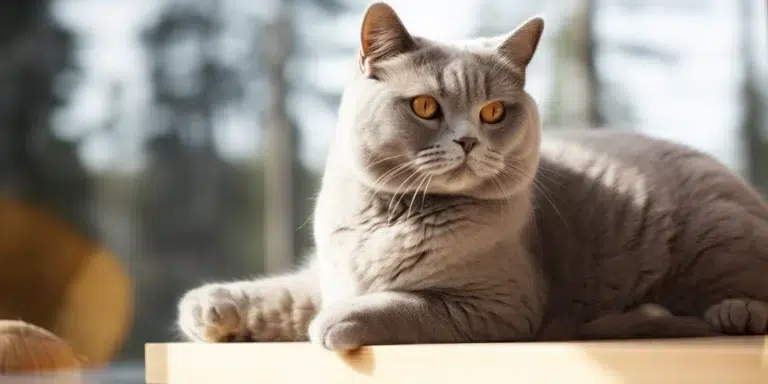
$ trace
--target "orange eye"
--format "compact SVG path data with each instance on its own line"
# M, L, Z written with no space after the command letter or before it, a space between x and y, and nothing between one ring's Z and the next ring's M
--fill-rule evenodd
M439 105L435 98L431 96L427 95L421 95L413 98L411 102L411 106L414 113L419 117L423 119L431 119L436 117L439 110Z
M480 111L480 117L483 122L490 124L494 124L499 122L504 119L505 115L505 107L502 101L494 101L482 107Z

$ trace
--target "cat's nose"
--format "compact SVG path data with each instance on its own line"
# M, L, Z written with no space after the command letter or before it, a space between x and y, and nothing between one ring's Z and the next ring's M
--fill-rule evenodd
M474 137L465 136L458 139L453 140L453 141L461 146L465 153L465 154L469 154L472 150L478 143L478 139Z

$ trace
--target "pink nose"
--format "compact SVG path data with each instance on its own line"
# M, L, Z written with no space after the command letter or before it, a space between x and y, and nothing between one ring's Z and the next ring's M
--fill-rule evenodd
M454 140L453 141L461 146L465 153L466 154L467 154L472 151L472 150L478 143L479 142L477 138L466 136L465 136L458 139Z

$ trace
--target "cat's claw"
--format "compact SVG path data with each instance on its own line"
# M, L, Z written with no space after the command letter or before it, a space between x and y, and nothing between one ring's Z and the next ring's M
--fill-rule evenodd
M239 341L246 339L244 323L247 298L240 292L235 291L221 284L210 284L190 291L184 295L179 304L178 311L178 326L187 338L196 341L208 342Z
M739 298L734 299L726 299L712 306L705 311L704 318L713 328L719 332L737 335L759 335L768 334L768 303L759 300Z

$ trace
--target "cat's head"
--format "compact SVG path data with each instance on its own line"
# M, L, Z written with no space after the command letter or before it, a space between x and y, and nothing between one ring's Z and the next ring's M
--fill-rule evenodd
M358 73L344 90L339 115L340 125L337 150L343 151L359 178L373 189L394 193L428 189L429 193L455 194L486 198L507 196L529 186L538 164L540 132L539 116L535 102L524 89L526 69L534 54L543 30L543 19L531 18L509 34L501 37L477 39L446 44L411 35L391 7L381 2L368 7L362 24Z

